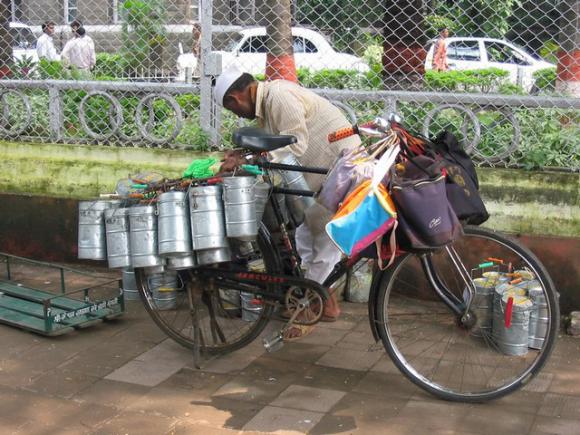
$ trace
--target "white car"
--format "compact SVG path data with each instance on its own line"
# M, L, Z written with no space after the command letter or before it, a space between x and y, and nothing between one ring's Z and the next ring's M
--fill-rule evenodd
M293 26L292 30L295 63L297 68L307 68L313 71L319 71L325 69L335 69L352 70L364 73L369 71L370 69L363 59L349 54L337 52L323 35L313 30ZM222 62L222 71L234 65L242 70L252 74L260 74L265 72L267 48L267 36L265 27L258 27L227 34L229 42L225 50L213 51L221 56ZM178 71L177 80L183 82L185 75L185 67L195 71L197 61L193 55L189 53L179 55L177 62Z
M13 39L13 58L15 62L24 60L25 58L30 60L35 63L38 62L38 58L36 50L36 38L33 33L31 27L18 22L10 22L9 26L9 30Z
M509 79L511 83L517 84L530 91L534 83L533 73L538 70L557 66L532 56L519 47L510 42L498 39L470 37L448 37L447 42L447 60L450 70L460 70L483 69L493 67L501 69L509 72ZM426 71L432 69L433 55L436 41L431 41L426 60L425 67Z

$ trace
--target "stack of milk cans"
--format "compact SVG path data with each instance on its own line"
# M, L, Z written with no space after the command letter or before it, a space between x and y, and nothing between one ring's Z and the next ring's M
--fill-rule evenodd
M548 310L543 288L532 272L527 270L517 270L512 273L504 273L497 271L491 271L483 272L482 276L473 280L475 287L475 294L471 307L477 317L477 322L472 331L473 335L483 337L491 337L501 352L507 355L521 356L527 354L529 348L534 349L541 349L547 332L548 324ZM467 300L467 290L465 290L463 299Z
M79 259L107 260L109 268L123 268L123 284L126 298L137 297L133 268L145 268L158 310L175 308L175 294L180 288L177 270L231 261L231 242L234 238L251 250L251 241L256 240L258 229L270 191L270 186L253 176L224 177L222 184L192 186L186 191L168 191L160 194L148 204L127 205L126 201L115 200L81 201L79 205L79 224L78 255Z

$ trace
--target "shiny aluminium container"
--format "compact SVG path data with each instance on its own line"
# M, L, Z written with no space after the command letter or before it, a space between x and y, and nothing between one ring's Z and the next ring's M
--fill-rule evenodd
M513 295L508 292L503 295L499 304L494 306L493 325L493 340L496 344L501 352L507 355L512 355L517 356L524 355L528 352L529 326L530 315L533 305L532 301L525 296L521 296ZM508 327L507 323L507 307L510 298L513 298L512 312Z
M256 217L256 202L254 186L257 182L256 177L250 176L241 176L239 177L227 177L223 179L223 199L224 203L226 232L227 236L231 238L236 238L245 241L251 241L256 239L258 228Z
M191 188L189 195L189 203L191 224L192 242L194 251L229 247L226 236L224 212L222 197L222 186L218 185L200 186Z
M150 205L131 207L128 212L130 229L130 241L131 261L133 268L138 268L145 267L149 268L163 266L163 259L158 255L157 228L157 219L155 207Z
M196 266L196 262L192 246L191 225L190 221L188 200L186 192L173 191L164 193L159 196L157 204L158 222L158 243L159 255L167 259L167 268L173 270L179 270Z
M105 210L104 216L106 232L107 254L108 264L109 268L127 268L131 266L130 244L129 237L129 215L128 217L129 208L113 208Z
M286 202L291 215L298 224L302 223L304 220L304 214L305 210L315 203L314 198L305 196L291 195L286 195ZM310 189L302 172L282 170L280 172L285 188L297 190L310 190ZM300 166L300 164L293 154L289 154L279 162L282 164Z
M536 279L528 282L527 288L529 297L533 304L533 305L530 315L528 344L531 349L542 349L548 331L549 317L549 310L543 287L541 285Z
M99 200L97 201L80 201L78 206L79 214L78 237L78 258L82 259L103 260L107 259L106 242L106 232L104 216L105 210L113 208L119 207L121 202L116 200Z

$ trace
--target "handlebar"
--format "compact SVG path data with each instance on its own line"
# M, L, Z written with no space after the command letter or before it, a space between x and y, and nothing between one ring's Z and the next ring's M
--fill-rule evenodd
M343 128L329 134L327 139L330 143L338 141L356 134L377 137L385 137L390 131L391 127L390 122L382 118L375 118L375 120L367 123Z

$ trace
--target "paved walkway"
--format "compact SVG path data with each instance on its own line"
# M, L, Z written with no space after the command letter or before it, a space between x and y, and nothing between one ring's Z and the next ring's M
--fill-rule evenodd
M165 337L148 317L140 302L128 302L128 312L123 318L54 338L45 338L0 324L0 434L211 434L262 433L291 434L418 434L431 433L488 434L578 434L580 430L580 340L561 335L554 355L544 372L524 390L495 402L479 405L454 404L435 399L418 389L397 372L381 347L373 343L364 304L344 304L344 316L335 324L321 324L313 334L298 342L290 343L276 353L266 354L259 340L241 351L205 362L201 370L194 370L190 353Z

